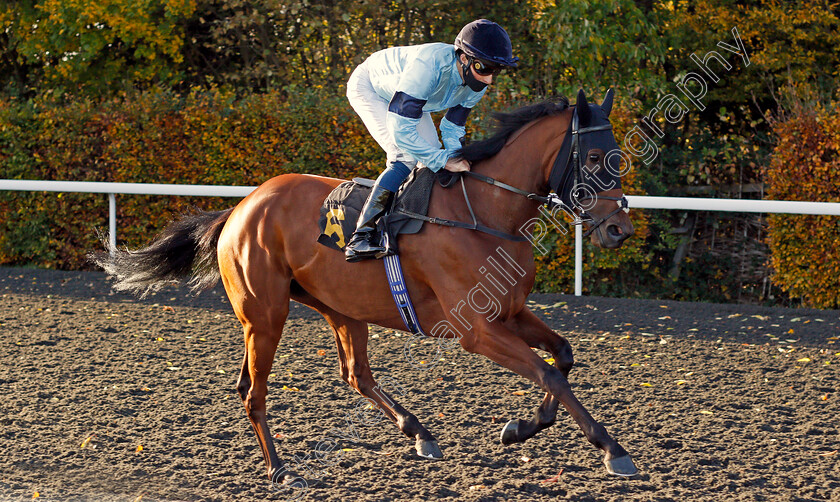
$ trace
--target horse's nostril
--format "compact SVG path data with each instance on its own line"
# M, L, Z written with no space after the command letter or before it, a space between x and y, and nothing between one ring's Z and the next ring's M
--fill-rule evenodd
M624 234L622 230L619 226L615 225L608 225L607 230L608 234L612 237L620 237Z

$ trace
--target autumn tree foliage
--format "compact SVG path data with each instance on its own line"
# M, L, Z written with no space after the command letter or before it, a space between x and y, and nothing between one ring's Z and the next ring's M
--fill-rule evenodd
M80 91L89 95L108 93L126 85L175 84L183 77L183 54L186 43L185 21L196 12L196 0L153 0L141 2L126 0L21 0L14 2L5 2L0 8L0 40L2 80L7 92L18 94L53 91Z
M768 197L772 199L832 202L840 202L840 116L837 103L824 104L803 102L797 95L791 106L772 121L773 129L778 141L765 174L768 187ZM801 297L806 305L821 308L837 308L840 304L840 224L837 216L801 215L776 215L769 216L769 242L775 281L794 296Z
M316 109L317 95L301 93L296 101L285 100L276 92L261 93L238 99L220 90L194 92L184 96L154 90L99 101L81 100L58 105L40 100L13 106L0 102L0 164L4 178L255 186L276 175L293 172L318 174L336 177L375 176L381 164L378 147L350 110ZM106 196L95 194L50 194L0 191L0 265L29 265L70 269L86 268L85 254L99 246L94 229L108 226ZM237 199L118 195L119 243L138 248L171 219L192 206L220 210L234 205Z
M701 107L692 106L678 122L667 121L659 113L650 120L663 134L651 138L659 153L651 164L636 160L626 188L632 194L732 196L721 188L770 183L779 164L781 138L764 111L776 108L780 88L790 82L806 84L826 102L840 100L840 6L821 0L598 0L594 1L518 0L448 3L426 0L408 2L337 0L19 0L0 3L0 178L256 184L280 172L310 172L336 176L375 175L384 159L345 100L343 85L353 68L372 52L388 46L453 40L463 24L479 17L491 18L506 27L522 63L516 71L503 73L471 115L469 131L474 139L487 133L490 112L528 104L554 94L574 95L579 87L598 99L610 86L618 92L613 114L619 142L692 72L700 72L695 60L716 49L732 69L718 68L721 81L708 83ZM763 279L733 271L732 251L748 247L759 255L772 251L777 284L794 297L806 297L805 289L787 287L776 247L766 248L764 219L752 220L747 233L742 221L711 212L689 215L685 212L633 211L640 233L619 253L607 254L587 245L585 289L591 293L722 300L767 297ZM91 243L72 241L72 234L89 232L103 216L85 208L97 207L96 196L0 193L0 208L13 216L0 220L0 263L73 268L82 266L79 249ZM120 202L120 220L126 244L137 244L183 206L182 200L160 200L150 204ZM546 291L569 291L572 285L570 237L552 234L549 253L537 256L539 287ZM749 62L720 48L719 43L733 44L733 27L746 48ZM772 193L772 197L807 198L827 196L790 186L799 192ZM806 136L785 139L790 149ZM216 204L196 199L189 203Z

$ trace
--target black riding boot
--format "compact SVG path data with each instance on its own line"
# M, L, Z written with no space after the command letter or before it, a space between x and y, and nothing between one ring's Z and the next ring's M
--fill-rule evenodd
M378 219L387 210L394 192L391 192L377 184L373 187L358 218L356 229L345 249L345 256L348 263L374 257L379 253L383 253L384 249L378 242L374 242L376 235L376 223Z

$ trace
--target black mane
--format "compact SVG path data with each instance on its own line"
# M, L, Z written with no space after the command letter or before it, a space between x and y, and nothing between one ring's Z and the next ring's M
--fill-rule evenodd
M486 139L469 143L462 148L460 152L461 157L471 162L482 160L491 157L499 152L504 146L509 137L520 128L533 121L543 117L557 115L570 107L567 97L560 96L540 103L526 106L509 112L493 112L492 117L496 123L492 136Z

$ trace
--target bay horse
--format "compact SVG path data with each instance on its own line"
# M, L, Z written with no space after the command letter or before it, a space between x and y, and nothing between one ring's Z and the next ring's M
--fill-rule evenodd
M220 277L244 333L245 351L237 388L265 459L269 478L275 483L294 483L299 476L280 465L266 415L267 382L292 299L319 312L331 326L337 345L341 378L383 412L408 438L414 438L418 455L432 460L443 456L434 437L415 417L378 386L372 375L367 356L368 323L398 330L406 329L392 299L381 260L346 263L344 254L317 243L319 210L326 197L342 180L310 175L286 174L269 179L230 210L192 214L172 223L146 247L135 251L111 249L90 256L116 280L115 287L143 295L167 283L187 278L196 290L214 285ZM511 420L502 428L502 443L523 442L554 423L558 407L561 403L593 445L604 451L604 463L609 474L631 476L638 472L629 454L584 407L573 393L567 377L574 363L571 346L526 307L526 299L534 284L535 266L531 244L464 229L426 224L420 233L400 236L400 254L409 293L420 321L430 327L443 320L460 328L460 344L467 352L480 354L537 384L546 394L531 420ZM533 228L543 202L553 207L575 208L576 216L582 218L593 245L615 249L634 232L622 193L619 169L608 153L619 150L608 120L614 93L609 89L602 104L589 104L582 90L574 107L564 98L497 115L497 134L464 147L460 155L471 162L474 175L465 178L462 190L433 187L428 216L463 221L475 218L502 233L512 234ZM463 305L469 291L487 275L480 263L500 249L517 264L522 275L501 299L497 315L492 318ZM544 349L554 357L552 366L532 349ZM589 194L574 200L581 191Z

